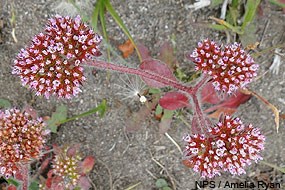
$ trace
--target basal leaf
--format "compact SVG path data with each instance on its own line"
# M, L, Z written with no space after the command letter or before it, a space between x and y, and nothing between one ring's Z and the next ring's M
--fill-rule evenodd
M249 95L242 93L239 91L238 90L235 94L227 98L220 103L209 108L203 111L206 113L209 113L217 110L223 108L227 108L236 109L242 104L248 101L251 97L251 95Z
M55 112L52 114L51 118L47 121L47 125L48 127L51 131L51 132L55 133L57 132L57 128L62 122L62 121L66 120L67 116L67 107L64 105L60 105L62 106L57 107Z
M202 102L205 103L216 104L220 102L221 102L221 101L216 92L211 82L208 82L202 89L201 94Z
M157 179L156 183L155 183L157 188L161 188L169 186L168 185L168 184L166 180L162 178L158 178L160 179Z
M176 79L169 67L164 63L158 60L152 59L146 59L148 60L144 60L140 65L140 69L144 70L144 71L157 76L157 78L162 77L165 79L166 78L173 81L176 81ZM157 81L150 79L142 77L142 78L147 84L148 85L152 87L159 88L166 87L167 85Z
M140 53L142 60L148 59L151 58L150 52L148 48L143 44L141 44L141 43L137 45L137 47Z
M174 54L174 50L170 43L166 42L161 46L160 50L158 59L159 59L163 62L167 64L169 67L169 68L173 70L173 68L177 65L177 61L175 56Z
M32 181L29 186L29 190L38 190L39 188L39 183L36 181Z
M1 97L0 102L0 109L9 108L11 107L11 104L9 100L5 99L2 99Z
M160 106L165 109L172 110L181 109L179 108L187 107L189 105L188 101L188 97L182 93L178 92L167 92L161 99L160 97L159 104Z
M18 187L20 186L20 182L17 180L13 178L8 178L10 179L6 179L6 180L8 183L9 184L13 185L17 187Z
M88 190L92 187L90 183L90 182L86 176L81 176L78 181L78 190Z
M95 163L95 158L92 156L88 156L82 161L81 165L81 169L84 174L88 174L92 169Z

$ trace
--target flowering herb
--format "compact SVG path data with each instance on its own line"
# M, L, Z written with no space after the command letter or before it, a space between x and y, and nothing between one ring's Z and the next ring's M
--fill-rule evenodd
M234 175L240 175L245 173L245 166L250 165L251 161L257 161L262 159L260 153L264 148L265 137L261 134L260 130L250 125L245 126L240 119L226 115L217 124L213 124L203 111L201 107L199 97L201 89L210 81L216 92L226 93L230 95L249 84L257 74L258 66L250 55L237 43L223 46L207 39L198 43L198 47L187 57L195 64L197 71L203 71L202 79L192 86L183 83L177 80L169 66L163 62L149 57L143 60L138 68L132 68L103 61L93 60L91 59L101 55L98 46L103 38L92 31L86 24L82 23L79 16L75 18L57 16L49 20L44 32L37 35L28 48L21 50L14 63L13 72L21 78L22 83L35 91L37 95L43 95L47 98L51 95L55 95L60 98L71 98L80 92L80 86L85 79L83 65L92 66L99 69L107 69L123 73L139 76L148 86L156 88L170 87L179 91L167 92L158 102L162 108L174 110L185 107L192 107L194 112L192 131L196 131L198 133L188 135L183 139L186 143L184 154L184 164L193 169L203 177L212 178L223 171L227 171ZM80 158L69 156L67 150L56 156L54 163L54 167L47 181L46 185L52 188L51 184L63 184L62 188L70 188L75 186L78 182L80 175L77 168ZM26 126L22 121L25 116L17 117L18 111L15 111L17 116L9 118L11 114L6 114L3 121L10 121L15 125ZM16 159L37 156L38 151L31 155L21 157L17 150L15 151ZM14 129L9 123L5 125L12 134ZM130 92L130 96L139 96L136 90ZM37 141L32 145L37 145L39 150L43 144ZM13 167L8 175L13 173L15 169ZM19 138L16 133L12 138ZM140 97L143 104L146 100ZM60 182L69 182L64 184Z

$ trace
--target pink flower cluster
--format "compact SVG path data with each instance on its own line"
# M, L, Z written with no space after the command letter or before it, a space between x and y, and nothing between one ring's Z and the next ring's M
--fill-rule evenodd
M38 96L43 94L47 99L51 95L55 95L61 98L70 98L76 95L81 91L80 86L86 79L83 74L83 70L82 63L92 58L92 56L100 56L101 54L98 46L103 38L95 33L85 24L81 20L79 16L74 19L57 15L55 18L50 19L45 29L45 32L39 34L34 37L30 46L25 49L21 49L21 51L14 62L14 65L12 73L17 75L21 78L22 84L34 90Z
M207 39L202 42L198 42L198 47L194 50L190 56L190 58L196 65L196 70L200 70L212 77L214 86L217 91L221 91L230 94L237 90L239 88L245 86L252 81L253 77L257 76L258 65L254 63L253 58L242 49L240 44L236 43L229 45L225 46L223 49L214 42Z
M0 111L0 162L0 175L8 178L21 170L21 166L28 163L33 159L37 159L40 155L42 149L45 142L45 136L47 132L44 128L44 124L40 118L36 120L31 117L28 113L24 112L24 113L17 109L10 109L12 110Z
M221 171L227 171L234 175L238 175L245 174L245 166L250 165L252 160L253 161L263 160L259 154L264 148L265 137L263 136L258 128L254 128L251 124L247 126L244 125L239 118L231 118L230 116L226 116L213 128L208 130L208 134L207 136L200 134L188 135L183 138L186 144L186 148L184 152L185 156L183 163L194 170L195 172L200 173L203 178L212 178L217 175L221 175Z

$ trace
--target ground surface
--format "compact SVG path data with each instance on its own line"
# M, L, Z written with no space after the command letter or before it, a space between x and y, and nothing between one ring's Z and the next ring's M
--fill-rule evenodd
M36 97L27 89L21 86L19 79L11 74L11 66L14 58L19 50L27 44L33 35L42 30L47 18L57 12L65 15L76 14L75 10L64 1L40 0L41 1L27 0L23 1L19 0L10 1L6 0L1 0L0 16L4 24L1 30L0 59L0 97L10 100L13 105L20 108L28 104L33 106L42 116L51 115L57 105L62 104L68 105L68 115L72 116L86 111L99 103L105 98L109 107L107 114L101 119L94 115L72 122L63 125L57 134L52 136L52 143L64 144L81 143L83 155L95 155L97 161L95 167L90 177L98 189L106 190L111 189L122 190L136 183L141 182L135 189L142 190L156 189L155 182L157 178L163 178L167 180L172 189L186 190L194 188L194 183L200 177L181 164L181 155L175 145L164 135L158 133L158 122L148 117L137 132L127 133L125 122L129 120L140 105L140 102L122 101L122 97L117 94L121 89L114 84L122 85L118 74L112 73L108 82L105 71L98 72L96 76L92 75L92 68L89 69L88 80L84 85L84 90L78 97L70 101L47 100L40 97ZM210 9L206 8L193 12L185 8L193 2L189 0L125 0L123 1L112 1L114 6L121 16L136 41L142 42L149 48L154 56L158 54L158 48L164 41L169 40L175 35L178 61L181 66L193 68L192 64L184 58L184 53L193 50L198 40L210 38L220 42L225 42L226 38L225 34L195 25L192 23L205 21L210 16L218 16L220 9ZM284 121L281 121L279 133L277 135L274 125L274 118L271 110L256 98L252 99L240 107L236 115L242 118L245 123L251 123L261 128L267 138L265 151L263 153L264 160L279 166L284 166L285 161L284 130ZM284 43L285 16L278 8L268 3L262 2L263 14L256 19L257 25L257 39L262 40L261 49ZM277 75L268 72L249 87L277 106L281 112L285 112L285 63L283 62ZM214 179L218 181L241 182L246 181L255 182L259 180L281 183L285 189L285 176L269 167L261 164L254 164L247 169L247 175L235 177L225 174ZM175 119L168 133L179 145L183 147L182 136L191 130L179 119ZM111 43L116 46L127 39L111 19L107 16L109 34L112 38ZM261 74L268 70L273 60L273 54L268 53L261 56L256 60L260 65ZM9 20L14 9L16 15L15 32L18 42L14 41L10 33L13 27ZM92 10L93 2L79 4L88 15ZM138 60L134 57L126 60L134 65L139 65ZM191 114L187 114L186 117L190 123Z

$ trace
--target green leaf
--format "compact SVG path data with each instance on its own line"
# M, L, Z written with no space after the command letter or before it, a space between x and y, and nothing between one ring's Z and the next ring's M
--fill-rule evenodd
M5 180L9 183L7 184L13 185L17 187L21 186L20 185L20 182L17 180L13 178L10 178Z
M99 9L99 15L101 23L102 30L104 39L105 40L107 44L109 44L109 40L106 27L105 14L105 5L104 0L100 0L98 3ZM107 47L107 54L108 60L109 62L111 58L110 57L110 49L111 48Z
M163 187L162 190L173 190L169 187Z
M246 6L246 10L244 16L244 20L241 27L241 30L244 31L248 24L252 22L255 16L258 6L260 2L260 0L247 0Z
M39 183L36 181L32 181L29 186L29 190L38 190L39 188Z
M164 113L162 119L162 120L165 119L172 119L174 112L174 110L170 110L164 109Z
M111 15L113 18L117 23L119 27L120 27L130 40L133 45L134 46L140 61L141 63L142 61L142 59L139 51L132 37L127 28L124 24L122 20L113 7L110 2L110 0L105 0L104 3L107 10Z
M0 99L0 109L9 108L11 107L11 105L10 101L9 101L5 99Z
M158 104L155 111L155 115L159 115L162 114L163 108Z
M210 6L212 8L216 8L214 7L218 6L223 3L224 0L212 0Z
M285 8L285 3L280 2L277 0L269 0L269 2L278 6L282 8Z
M60 105L62 106L57 107L55 112L53 113L51 117L47 122L47 126L51 131L51 132L55 133L57 132L57 128L61 123L62 125L62 121L66 120L67 116L67 107L64 105Z
M230 19L232 21L228 21L233 25L236 26L237 24L237 19L239 16L239 12L237 8L235 7L231 7L233 6L229 7L229 11Z
M157 94L161 93L161 90L158 88L150 88L149 91L150 94Z
M101 1L100 0L96 1L96 4L95 4L91 19L91 25L97 32L98 28L98 20L100 8L101 7L100 4Z
M212 29L223 31L227 30L228 28L223 25L217 24L209 24L208 27Z
M157 181L155 183L156 187L159 188L168 187L168 184L166 180L162 178L161 178L157 179Z

